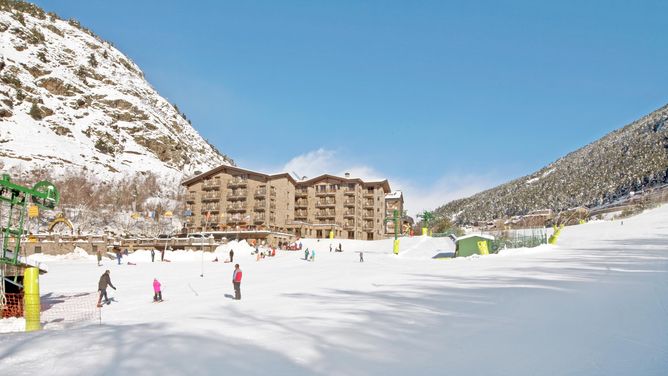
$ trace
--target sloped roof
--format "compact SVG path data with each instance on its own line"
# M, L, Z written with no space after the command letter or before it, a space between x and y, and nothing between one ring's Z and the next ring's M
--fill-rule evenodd
M247 169L240 168L235 166L223 165L215 168L208 171L195 176L186 180L181 183L182 185L189 186L199 181L208 177L216 174L226 169L242 173L252 174L264 177L268 179L273 179L282 177L286 177L294 183L292 184L296 184L297 182L290 174L284 173L275 174L271 175Z
M325 174L309 179L296 181L289 173L281 173L272 175L228 165L222 165L220 166L195 176L183 181L181 184L185 186L189 186L202 180L208 177L216 174L226 169L242 173L253 174L264 177L268 179L274 179L283 177L287 177L294 185L309 185L320 180L329 178L349 182L354 182L362 184L381 184L387 193L391 191L389 183L387 179L380 181L366 181L366 182L359 178L349 178L337 176L329 174Z
M456 241L462 240L475 237L478 237L490 240L495 240L495 237L490 235L484 234L470 234L468 235L467 235L459 237L456 238Z

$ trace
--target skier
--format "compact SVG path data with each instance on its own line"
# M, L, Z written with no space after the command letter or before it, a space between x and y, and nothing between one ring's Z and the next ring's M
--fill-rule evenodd
M343 244L339 243L339 247L338 252L342 252L342 245Z
M332 243L330 243L329 247L329 251L332 252L333 247L332 249Z
M118 265L122 264L121 263L122 255L120 248L115 248L115 251Z
M161 302L163 301L161 291L161 285L157 278L154 278L153 284L154 292L154 296L153 301L156 302Z
M310 261L314 261L315 257L315 249L311 250L311 252Z
M98 249L97 252L97 262L98 266L102 266L101 262L102 260L102 255L100 249Z
M305 256L304 260L308 261L309 251L309 250L307 247L305 250Z
M241 300L240 285L242 277L242 272L239 266L239 264L236 264L235 267L233 274L233 280L232 280L234 288L235 294L235 300Z
M151 251L151 261L154 262L155 256L155 249L152 248Z
M360 257L359 262L364 262L363 253L363 251L360 251Z
M112 283L110 279L110 270L106 270L101 276L99 280L98 286L99 296L97 304L97 307L102 307L101 301L104 296L104 303L109 304L110 300L108 299L106 290L107 286L111 286L115 291L116 289Z
M233 262L233 259L234 253L233 249L230 249L229 255L230 257L230 262Z

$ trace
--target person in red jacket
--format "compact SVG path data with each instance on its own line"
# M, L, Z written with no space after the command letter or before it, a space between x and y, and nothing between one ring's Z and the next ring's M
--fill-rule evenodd
M240 285L242 277L242 271L239 266L239 264L235 264L235 268L233 274L233 284L235 292L235 300L241 300Z

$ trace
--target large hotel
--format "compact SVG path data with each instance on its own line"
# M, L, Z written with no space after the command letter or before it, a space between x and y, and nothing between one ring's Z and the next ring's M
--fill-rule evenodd
M371 240L382 239L394 233L393 211L398 209L400 216L403 211L403 197L401 192L391 192L388 181L366 181L356 178L322 175L314 178L297 180L287 173L269 175L236 167L224 165L182 182L187 189L186 200L186 213L191 214L186 221L187 232L236 233L261 232L279 234L293 238L300 237L327 238L331 235L337 238Z

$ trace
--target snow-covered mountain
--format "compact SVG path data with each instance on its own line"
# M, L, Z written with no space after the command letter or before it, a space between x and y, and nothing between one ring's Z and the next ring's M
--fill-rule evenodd
M0 160L6 169L17 166L26 169L46 167L52 171L87 170L104 180L131 173L151 171L160 176L178 177L224 164L233 164L232 160L223 155L199 135L177 108L156 92L145 79L139 67L118 50L72 20L64 21L32 4L10 0L0 0Z
M668 183L668 104L634 122L612 132L598 140L573 152L530 175L525 176L467 198L453 201L437 209L437 213L445 217L454 219L459 223L466 224L526 214L536 210L551 209L556 212L582 206L590 208L613 202L636 192ZM563 135L557 134L553 136L556 140Z

